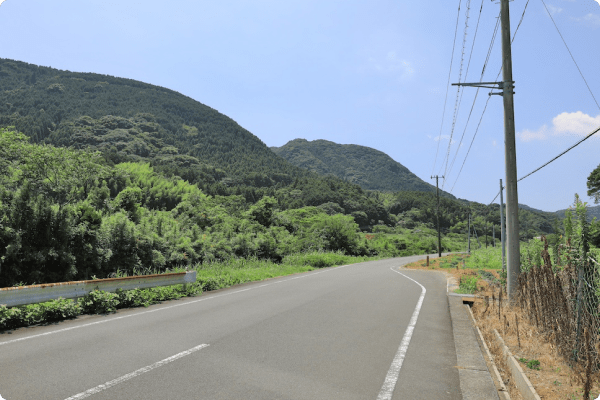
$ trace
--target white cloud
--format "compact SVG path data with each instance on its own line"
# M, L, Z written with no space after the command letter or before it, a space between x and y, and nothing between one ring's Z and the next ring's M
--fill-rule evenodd
M2 3L6 0L0 0L0 5L1 7Z
M450 136L448 135L439 135L435 137L432 139L436 142L441 141L446 141L450 139ZM456 142L456 140L452 139L451 144L455 144Z
M562 12L563 10L562 8L553 6L554 5L548 4L547 7L551 15L554 15Z
M593 28L597 28L600 27L600 15L591 13L590 13L580 18L572 18L573 21L579 22L585 25L589 26ZM600 3L600 0L595 0L599 1Z
M497 142L498 141L494 140L493 139L492 144L495 148L497 146Z
M528 142L534 140L543 140L547 138L547 134L548 130L547 125L543 125L541 128L536 131L527 130L527 129L520 132L516 135L522 140L520 141Z
M398 56L396 51L390 51L384 56L378 58L372 57L369 58L367 63L368 69L379 73L386 74L397 75L399 79L404 80L413 76L415 71L414 68L410 62Z
M584 136L590 133L594 130L600 127L600 115L593 117L580 111L570 113L564 112L553 118L551 127L544 125L537 130L530 130L526 129L518 133L518 136L521 140L526 142L534 140L543 140L551 136L562 136L573 135Z

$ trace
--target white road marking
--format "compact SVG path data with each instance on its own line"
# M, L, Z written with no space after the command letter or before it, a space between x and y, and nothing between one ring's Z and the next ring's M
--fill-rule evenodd
M392 268L391 270L418 284L421 288L421 294L414 311L396 354L389 369L382 387L376 400L391 400L399 375L402 365L408 349L409 345L424 299L426 292L425 287L415 280Z
M49 332L29 336L17 339L9 340L4 342L0 342L0 346L14 343L26 340L82 328L105 323L155 312L205 301L220 297L227 296L255 289L277 284L294 280L304 278L331 271L340 269L352 265L359 265L358 264L353 264L345 265L298 276L291 278L268 283L239 290L200 298L200 299L178 304L154 309L133 314L116 317L100 321L84 324Z
M142 374L162 366L209 346L208 344L202 344L167 358L145 367L139 369L131 373L122 376L118 378L97 386L86 391L67 398L66 400L76 400L83 399L97 393L136 377Z

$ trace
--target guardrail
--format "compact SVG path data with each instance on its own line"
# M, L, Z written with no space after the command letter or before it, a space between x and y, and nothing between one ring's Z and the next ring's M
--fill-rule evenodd
M196 271L189 271L187 272L173 273L138 276L66 282L36 285L15 287L0 288L0 303L9 307L43 302L52 300L61 297L66 299L82 297L96 289L114 293L117 289L129 290L139 288L146 288L160 286L166 286L180 284L187 284L196 282Z

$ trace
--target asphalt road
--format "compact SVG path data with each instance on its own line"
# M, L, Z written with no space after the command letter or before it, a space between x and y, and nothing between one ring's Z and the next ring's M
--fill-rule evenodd
M343 266L254 283L140 309L129 309L107 316L86 316L52 325L26 328L0 334L0 394L5 400L82 399L283 399L462 399L444 275L428 271L398 271L398 267L423 257L415 256Z

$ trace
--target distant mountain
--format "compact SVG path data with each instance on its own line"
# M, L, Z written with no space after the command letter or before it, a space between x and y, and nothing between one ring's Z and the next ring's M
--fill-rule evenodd
M599 220L600 220L600 205L597 206L588 206L587 211L587 220L592 221L594 217L595 218ZM561 219L565 219L565 215L566 209L562 209L564 210L559 210L554 213L555 214Z
M294 165L313 171L321 175L332 175L361 186L363 189L395 192L400 191L413 191L432 192L436 190L435 186L422 180L404 166L394 160L386 154L378 150L363 146L350 144L339 144L325 140L308 141L304 139L295 139L280 147L270 147L274 152ZM447 197L456 198L448 193L441 191L441 194Z

